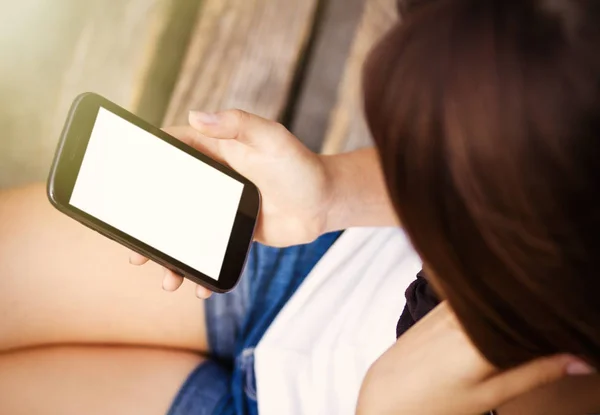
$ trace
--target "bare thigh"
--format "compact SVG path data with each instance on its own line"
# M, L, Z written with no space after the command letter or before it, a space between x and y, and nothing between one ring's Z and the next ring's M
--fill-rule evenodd
M91 348L46 348L19 352L0 356L0 413L15 415L94 415L98 414L125 415L164 415L188 374L202 361L199 356L189 353L163 350L96 347Z
M177 293L166 293L161 288L162 271L158 266L148 265L140 268L129 265L127 250L89 230L54 210L46 199L43 186L39 185L22 189L0 192L0 351L12 350L25 347L59 344L110 344L165 347L203 352L207 347L203 302L195 297L193 284L186 282Z

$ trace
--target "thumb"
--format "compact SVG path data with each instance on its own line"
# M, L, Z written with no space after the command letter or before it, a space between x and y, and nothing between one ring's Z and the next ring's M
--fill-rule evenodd
M538 359L493 377L487 382L485 386L488 390L486 395L496 401L493 405L506 402L520 395L542 386L550 384L568 376L575 376L590 375L596 373L595 369L580 359L570 355L558 355Z
M259 148L266 143L265 138L281 132L282 126L277 123L246 112L241 110L230 110L217 113L207 113L196 111L190 111L189 116L190 125L204 135L212 138L236 140L250 146Z

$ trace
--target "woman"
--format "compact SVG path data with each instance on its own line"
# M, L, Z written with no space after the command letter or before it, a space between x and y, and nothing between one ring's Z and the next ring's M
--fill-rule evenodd
M190 115L191 128L171 128L170 133L234 167L261 187L264 203L257 239L271 245L284 246L308 242L325 233L350 227L397 225L397 215L425 265L428 281L422 277L407 291L407 307L398 326L400 339L372 366L363 382L364 369L386 342L378 328L402 300L389 281L415 267L408 252L402 261L391 261L389 253L405 248L399 231L329 233L311 244L284 250L255 246L243 285L231 294L196 303L185 292L160 297L152 288L159 271L152 265L132 270L121 265L122 250L63 219L48 208L39 186L0 195L1 344L0 371L0 408L3 413L251 413L285 407L307 413L346 413L355 407L354 378L362 385L357 412L368 414L476 414L495 409L500 414L582 414L600 411L600 382L594 368L600 367L600 337L596 254L600 213L594 195L597 189L596 138L600 133L600 7L595 0L439 0L414 3L402 24L394 27L372 54L365 73L367 119L379 148L330 157L314 156L281 126L238 111ZM172 292L182 281L167 272L162 286ZM288 336L304 345L280 356ZM305 368L337 381L325 396L317 392L331 386ZM447 300L428 314L438 297ZM327 289L328 278L336 282L336 290ZM134 255L130 261L139 265L145 260Z

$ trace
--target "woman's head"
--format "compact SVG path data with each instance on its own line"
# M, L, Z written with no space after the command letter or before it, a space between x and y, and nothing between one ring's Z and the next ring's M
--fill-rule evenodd
M434 276L434 283L451 304L472 340L489 360L500 367L512 366L542 355L567 352L583 356L600 368L600 197L600 71L600 3L596 0L439 0L427 2L409 14L376 46L365 69L366 116L380 151L390 193L406 231Z

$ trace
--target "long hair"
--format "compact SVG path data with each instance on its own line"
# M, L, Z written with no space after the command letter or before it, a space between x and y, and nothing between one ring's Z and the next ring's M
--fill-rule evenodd
M365 68L364 85L367 120L379 149L389 190L403 226L431 273L434 284L451 305L472 341L490 362L504 369L538 357L562 352L581 356L600 368L600 128L600 1L594 0L437 0L424 2L394 27L373 51Z

